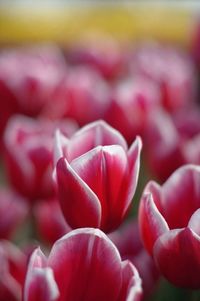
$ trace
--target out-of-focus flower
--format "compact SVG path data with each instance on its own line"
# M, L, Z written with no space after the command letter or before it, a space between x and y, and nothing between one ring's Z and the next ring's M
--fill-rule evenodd
M107 80L113 79L119 76L124 71L127 58L120 44L115 40L110 37L101 37L91 36L86 38L78 43L74 44L71 48L66 49L67 59L70 63L76 64L89 65L93 67L101 73Z
M198 108L193 107L189 110L182 110L172 116L170 116L167 112L160 110L151 113L148 120L148 125L146 128L144 140L145 140L144 146L146 162L152 174L162 181L166 180L171 174L174 171L179 167L187 163L200 164L200 112Z
M53 123L46 120L36 120L23 116L14 116L10 119L6 129L4 138L5 148L5 159L6 169L10 182L15 189L21 194L32 200L49 197L54 194L54 185L52 180L53 152L53 135L56 128L60 128L65 134L71 134L75 129L73 123L66 121Z
M37 230L42 240L50 244L52 244L61 237L65 234L69 232L71 229L66 222L63 216L58 200L55 198L46 200L37 203L34 209L35 221Z
M160 94L157 86L153 83L147 80L141 76L137 76L132 80L128 80L120 83L116 85L112 92L110 105L106 113L105 118L108 123L121 132L128 142L130 144L137 134L138 135L143 136L147 125L148 116L152 110L155 110L160 103Z
M163 106L170 111L175 111L186 106L189 106L194 100L195 95L196 97L197 87L196 74L195 70L194 65L190 57L185 53L179 49L179 50L166 45L161 45L153 42L151 43L146 43L137 46L133 52L133 55L131 61L131 67L133 74L142 74L155 83L157 83L160 88L162 98L161 98Z
M15 193L7 189L1 187L0 192L0 239L10 239L17 229L23 222L27 216L28 212L28 207L25 200L21 197Z
M111 231L117 228L125 216L129 208L136 189L138 178L140 164L141 140L138 136L128 151L127 145L121 134L109 126L104 122L98 121L85 127L69 140L65 141L63 136L58 133L55 144L56 170L55 174L57 182L58 192L59 199L63 213L69 225L73 228L86 227L86 226L97 227L107 232Z
M0 100L2 104L12 101L17 104L18 112L30 115L35 115L40 112L45 104L51 100L51 95L57 85L63 77L66 71L65 61L60 52L59 49L54 46L40 46L36 47L24 47L13 49L6 49L0 52Z
M137 269L142 280L143 291L146 298L151 294L157 283L159 278L159 273L152 258L151 257L144 248L140 236L137 220L134 220L124 225L116 231L110 234L109 237L114 243L118 249L123 260L130 260L134 265Z
M26 270L26 266L27 260L26 255L10 242L2 240L0 243L0 275L1 273L0 282L0 301L21 301L22 290L22 286L24 282Z
M62 301L66 300L71 301L77 300L98 301L106 300L113 301L137 301L141 300L141 280L135 267L128 261L121 261L120 255L117 249L104 233L97 229L87 228L75 230L63 237L55 243L47 259L39 249L35 250L31 257L26 277L24 292L24 301Z
M43 113L47 116L53 118L67 117L75 119L79 124L79 125L83 125L103 117L108 106L110 101L110 91L108 86L101 76L94 70L88 67L81 66L75 67L68 70L68 73L64 80L57 87L57 89L55 89L52 104L47 106Z
M139 218L140 228L144 244L149 253L152 254L155 261L162 274L171 282L177 286L195 289L200 289L200 280L199 276L200 272L200 228L199 224L200 216L200 166L196 165L185 165L174 172L168 180L161 186L152 181L148 183L145 189L140 203Z

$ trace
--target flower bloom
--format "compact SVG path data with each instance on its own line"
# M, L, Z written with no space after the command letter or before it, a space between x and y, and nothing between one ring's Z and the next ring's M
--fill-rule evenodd
M16 115L10 119L6 129L4 137L5 151L5 159L6 171L10 182L14 189L32 201L41 198L51 197L54 193L54 184L52 180L53 158L53 134L58 125L60 129L65 128L65 133L70 135L73 130L73 124L66 122L55 123L45 120L35 120L31 118L20 115Z
M0 240L0 271L1 275L0 280L0 301L21 301L22 290L22 286L24 282L27 262L27 256L22 252L15 246L11 242L4 240Z
M161 186L152 181L148 183L145 189L141 200L139 214L140 229L145 247L153 257L162 274L171 282L177 286L195 289L200 288L200 235L200 229L199 225L200 215L200 166L194 165L185 165L174 172L168 180Z
M63 213L67 222L72 228L87 227L96 227L108 232L117 228L125 216L130 206L137 184L140 162L141 140L138 136L128 151L127 145L121 134L102 121L98 121L87 126L74 135L70 140L64 141L64 138L58 134L55 145L56 161L57 162L55 175L57 180L58 194L59 199Z
M131 63L130 64L133 74L141 74L158 85L162 96L161 99L162 104L165 108L171 112L177 111L181 108L188 106L194 101L197 91L197 87L196 74L195 70L194 65L191 59L187 54L182 51L173 48L169 46L163 46L156 43L145 43L142 45L140 45L134 49Z
M106 300L113 301L139 301L141 297L141 280L135 267L128 261L121 261L120 255L117 249L104 233L98 229L88 228L73 230L63 237L54 244L47 259L39 249L36 249L31 256L27 272L24 289L24 301L73 301L77 300L98 301Z
M26 201L20 196L10 190L5 189L1 188L0 191L0 239L10 239L17 229L23 222L27 216L28 214L28 207Z

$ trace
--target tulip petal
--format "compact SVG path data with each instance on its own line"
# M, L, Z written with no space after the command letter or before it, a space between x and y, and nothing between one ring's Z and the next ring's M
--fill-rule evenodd
M101 209L100 204L98 198L95 194L90 188L80 177L75 171L68 163L66 159L61 158L58 162L56 167L59 199L64 216L69 225L73 228L73 227L77 228L86 226L99 227L100 225L101 213Z
M77 301L81 300L94 301L110 300L117 301L121 289L122 281L121 259L118 250L103 232L97 229L87 228L72 231L56 242L53 247L48 260L48 265L53 269L56 281L58 285L61 294L58 301Z
M147 250L151 255L152 253L154 244L160 235L161 235L169 230L168 226L166 222L161 214L158 210L154 202L153 196L149 193L143 195L140 203L139 214L139 218L140 230L144 245Z
M110 231L117 226L115 224L121 222L121 214L122 210L123 198L121 199L120 191L122 183L124 176L127 172L127 158L126 154L124 150L121 146L117 145L112 145L110 146L99 146L95 148L73 161L71 163L72 168L74 169L84 182L88 183L87 184L98 197L101 203L102 212L101 223L101 228L105 231Z
M200 238L189 228L185 228L183 229L178 229L169 231L161 236L156 242L153 250L154 258L160 270L165 277L172 283L177 286L194 289L200 289L200 251Z
M186 227L192 214L200 207L200 166L192 165L185 165L174 172L170 178L165 182L162 188L162 200L163 214L170 228L170 229ZM180 212L180 207L181 209L181 215Z
M188 227L193 230L196 234L200 236L200 209L198 209L198 210L194 212L194 213L191 217L188 224Z
M126 152L127 148L127 144L125 140L121 134L116 130L109 125L104 121L103 120L99 120L89 124L80 129L70 140L70 142L68 148L68 160L71 161L75 158L79 156L100 145L120 145Z
M128 177L127 182L125 181L123 190L124 189L127 190L125 199L126 203L124 207L123 215L125 214L134 196L138 181L140 165L140 155L142 147L142 142L140 137L137 137L133 143L132 144L128 151L128 159L129 173Z
M118 300L119 301L137 301L141 300L142 296L141 278L139 276L138 272L131 262L127 260L122 263L123 272L123 276L121 294Z

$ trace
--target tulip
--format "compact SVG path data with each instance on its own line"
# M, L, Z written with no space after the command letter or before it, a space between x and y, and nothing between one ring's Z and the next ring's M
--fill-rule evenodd
M122 225L119 229L109 235L109 237L114 243L119 251L121 256L123 260L130 260L137 269L142 280L142 284L145 300L147 300L150 295L156 287L160 275L153 260L143 246L140 236L138 224L137 220L132 220L127 223Z
M7 175L10 182L14 189L31 201L37 200L37 199L50 197L54 195L55 189L52 179L53 157L53 134L58 125L61 131L64 125L65 129L65 133L69 134L73 131L71 122L60 122L53 123L46 120L36 120L20 115L11 117L7 126L4 137L5 151L5 163Z
M162 97L161 101L164 108L171 112L173 112L190 105L195 99L197 92L197 82L196 80L197 76L194 65L190 57L182 51L165 45L163 46L157 43L144 43L143 45L139 45L134 49L130 64L133 75L137 74L141 74L159 86Z
M146 162L151 173L163 182L179 167L185 164L200 164L200 147L199 149L200 141L200 112L198 108L193 107L189 110L181 110L177 113L171 116L166 112L162 110L157 110L151 113L148 120L148 125L144 137L145 142L144 144L145 148L144 150Z
M7 189L1 187L0 192L0 239L9 239L14 235L16 231L19 227L24 221L28 214L28 207L25 200L20 196L13 192Z
M140 230L145 247L153 257L155 262L162 274L172 283L177 286L194 289L200 289L200 237L199 225L200 215L200 166L196 165L185 165L174 172L165 183L161 186L152 181L148 183L145 189L140 203L139 216Z
M47 259L39 249L36 249L32 255L28 266L24 289L24 301L79 301L77 300L98 301L106 300L113 301L137 301L141 300L141 280L135 267L128 261L121 261L120 254L114 245L103 232L98 229L88 228L73 230L63 237L54 244Z
M120 132L126 139L130 144L137 134L143 137L143 136L147 126L148 117L150 113L156 109L160 104L160 94L157 86L152 82L148 80L143 76L136 76L132 79L129 79L120 83L116 84L112 91L110 104L105 116L105 120Z
M97 227L107 232L111 231L117 228L127 213L134 195L137 184L139 171L141 146L141 140L138 136L128 151L124 138L116 131L103 122L99 121L85 127L72 137L71 140L65 141L62 136L58 133L55 145L56 168L55 175L58 191L58 196L64 216L67 222L72 228L87 227Z
M25 254L22 252L15 246L11 243L7 241L1 240L0 243L0 263L1 261L0 270L1 275L0 280L0 301L21 301L21 297L22 286L24 282L26 267L26 262L27 260Z
M104 117L104 115L110 102L110 90L107 84L100 75L94 70L88 67L80 66L75 67L71 67L68 71L68 73L65 77L60 83L55 90L54 93L52 105L47 107L45 114L49 117L56 119L65 117L74 119L82 126L90 122Z

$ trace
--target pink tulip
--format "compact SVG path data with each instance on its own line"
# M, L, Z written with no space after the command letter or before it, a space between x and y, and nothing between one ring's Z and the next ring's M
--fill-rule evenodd
M200 215L200 166L194 165L185 165L174 172L168 180L161 186L152 181L148 183L145 189L141 200L139 214L139 220L142 237L145 247L152 256L162 274L171 282L177 286L195 289L200 289L200 280L199 276L200 272L200 229L199 225Z
M58 132L55 145L56 169L56 176L59 199L64 216L69 225L73 228L84 227L88 226L93 227L97 227L107 232L111 231L117 228L127 213L134 195L137 184L140 164L141 140L138 136L128 151L126 143L122 136L116 131L103 122L99 121L87 126L75 134L71 139L66 141Z
M52 180L53 146L53 135L55 128L59 127L62 131L63 126L66 134L71 134L73 130L73 124L70 122L57 122L53 123L46 120L36 120L20 115L14 116L10 119L5 132L4 140L6 153L5 160L6 169L10 183L19 193L25 196L32 201L41 198L45 198L54 195L54 184Z
M155 43L145 43L142 45L138 45L133 52L131 63L131 67L133 75L138 74L142 74L159 86L162 97L162 103L165 108L170 111L176 111L186 106L190 106L191 102L193 102L196 96L197 90L197 84L196 77L197 75L195 71L194 65L190 57L185 53L179 49L175 49L169 46Z
M9 190L1 188L0 191L0 239L10 239L15 233L17 229L24 221L28 214L28 207L25 200L21 197L15 193Z
M24 301L79 301L77 300L98 301L106 300L113 301L139 301L141 298L141 281L137 271L133 265L127 261L121 261L119 253L117 249L104 233L97 229L86 228L75 230L64 236L54 244L47 259L39 249L36 249L31 257L27 272L24 290Z

